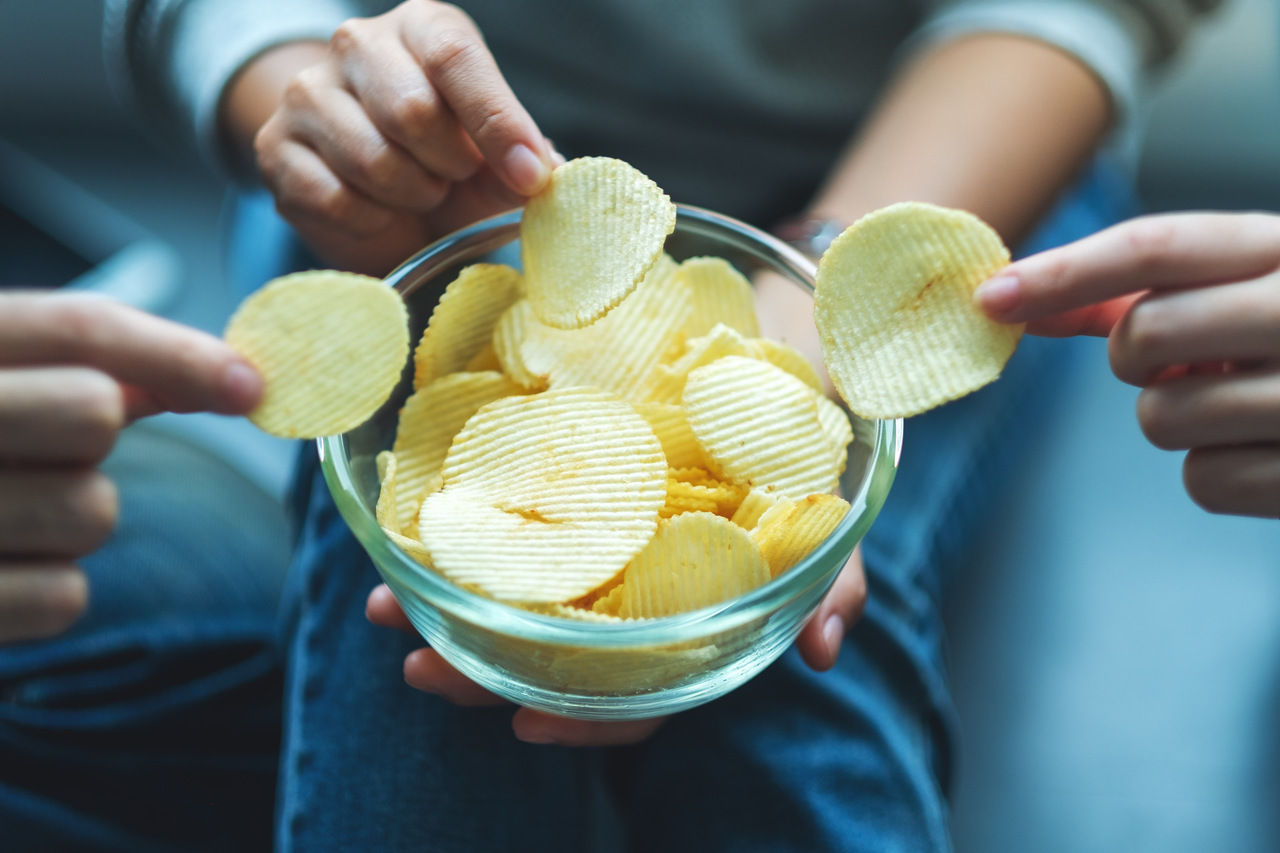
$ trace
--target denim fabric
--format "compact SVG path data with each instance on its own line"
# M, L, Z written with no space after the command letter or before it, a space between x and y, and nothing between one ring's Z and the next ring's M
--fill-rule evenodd
M280 589L288 555L287 531L280 506L217 459L197 448L142 424L127 430L104 468L121 490L121 521L106 547L81 562L89 579L90 609L74 628L58 639L0 647L0 849L10 853L57 851L268 850L279 741L280 670L274 642Z

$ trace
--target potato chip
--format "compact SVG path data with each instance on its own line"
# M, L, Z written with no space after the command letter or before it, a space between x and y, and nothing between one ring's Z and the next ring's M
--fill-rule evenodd
M562 690L575 693L592 693L615 694L622 691L633 692L649 690L674 684L699 671L723 653L714 643L701 643L682 648L673 647L585 648L561 647L551 653L546 675L556 681Z
M597 322L584 328L568 330L554 328L538 321L529 302L517 303L502 319L495 334L495 347L504 366L521 384L545 382L552 388L590 386L606 390L628 399L637 399L663 356L683 342L682 327L689 308L689 289L675 278L676 263L663 254L640 285L621 304Z
M620 614L625 618L660 617L713 605L741 595L767 582L770 576L768 566L749 534L725 519L709 513L695 512L662 521L651 541L628 566L624 577Z
M435 307L414 353L415 371L414 388L421 388L438 378L467 368L469 362L489 346L497 320L520 296L521 276L517 270L502 264L479 263L464 268L447 287Z
M679 403L682 398L684 386L691 371L729 355L753 355L748 339L733 329L723 324L716 324L705 336L688 341L684 352L670 365L657 365L654 369L653 376L642 394L647 401L670 403Z
M591 324L615 307L635 288L660 255L667 235L675 229L675 207L666 194L651 180L622 160L589 156L573 160L555 168L545 189L526 203L521 224L522 256L527 296L536 315L545 324L560 328L578 328Z
M749 531L754 530L764 513L784 499L776 493L766 491L755 487L747 493L730 519L735 524Z
M694 257L681 262L679 274L690 288L692 297L692 310L684 330L689 338L699 337L710 332L715 325L724 324L747 338L759 337L760 332L756 315L754 292L748 280L727 261L718 257Z
M709 464L706 456L690 427L683 407L677 404L643 402L634 404L634 408L649 423L662 446L669 465L673 468L701 468Z
M630 405L615 396L593 388L572 387L529 396L503 398L480 409L455 438L443 468L444 487L426 498L419 514L420 536L438 570L455 582L474 587L501 601L561 603L582 596L613 578L652 537L666 494L666 461L654 432Z
M728 356L691 372L684 391L684 403L691 428L705 452L724 475L752 488L760 488L793 497L833 490L838 479L830 441L820 419L814 391L798 379L770 364L746 357Z
M971 299L978 284L1009 263L1009 254L995 231L970 213L911 202L892 205L863 217L832 243L818 266L814 312L826 364L836 388L854 413L866 418L895 418L915 415L976 390L997 378L1019 341L1023 327L1000 324L988 319Z
M765 338L755 338L749 341L750 355L768 362L784 370L802 380L806 384L819 391L823 391L823 383L817 368L798 350L784 343Z
M848 513L851 504L836 496L827 494L814 494L799 500L783 499L762 515L751 535L769 565L772 577L776 577L796 565L831 534Z
M814 396L818 411L819 420L832 448L833 460L837 476L843 473L847 463L848 448L854 437L851 423L845 411L837 404L822 394L815 391Z
M392 451L380 451L375 459L380 485L380 492L375 507L375 518L381 527L399 532L402 526L397 519L396 458Z
M442 469L453 439L471 416L487 403L525 391L503 373L491 372L455 373L440 378L412 393L401 410L393 449L398 467L396 487L398 496L396 506L399 531L407 535L417 536L416 515L423 498L443 485Z
M377 278L331 271L313 271L292 274L273 280L243 302L230 319L224 334L226 342L250 361L261 373L264 383L263 399L248 418L264 431L287 438L312 438L345 432L363 423L386 401L399 380L408 355L408 315L400 295Z

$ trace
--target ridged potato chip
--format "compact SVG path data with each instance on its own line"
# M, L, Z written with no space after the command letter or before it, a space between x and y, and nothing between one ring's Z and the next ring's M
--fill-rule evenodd
M762 515L751 535L769 565L772 577L778 576L798 563L831 534L851 509L849 503L832 494L813 494L800 500L782 499Z
M502 373L488 371L475 373L455 373L444 376L417 390L407 399L401 410L393 449L398 468L396 478L398 531L407 535L417 536L417 512L423 498L443 485L442 469L453 439L469 419L484 405L507 396L524 393L524 389Z
M749 531L754 530L764 513L782 500L791 501L775 493L756 488L752 488L746 495L730 519L733 523Z
M688 341L682 354L670 365L656 365L650 381L644 391L644 398L651 402L679 403L682 398L684 386L691 371L729 355L754 355L747 339L735 330L723 324L716 324L705 336Z
M620 615L626 618L659 617L701 608L729 600L766 583L770 577L768 565L748 533L724 518L710 513L693 512L662 521L651 541L628 566L624 577Z
M388 398L398 382L409 353L408 313L399 294L380 280L356 274L328 271L309 271L277 278L246 299L229 320L223 339L257 368L265 382L262 401L248 418L262 430L285 438L313 438L346 432L367 420Z
M577 599L616 576L652 537L666 494L666 461L654 432L630 405L615 396L593 388L570 387L526 397L504 398L479 409L454 440L443 468L444 488L426 497L419 515L419 535L437 569L450 579L506 602L553 603Z
M634 404L635 409L649 423L662 446L669 465L673 468L700 468L709 464L705 454L690 427L683 407L677 404L642 402Z
M845 411L837 404L815 390L814 396L818 411L819 420L831 446L837 477L842 474L847 464L848 448L854 437L852 425Z
M529 301L518 302L503 316L495 333L495 348L506 370L521 383L547 383L550 387L591 386L612 392L626 399L638 399L654 369L668 352L683 342L682 327L689 308L689 289L674 276L678 265L668 256L662 255L632 294L596 323L581 329L558 329L539 322Z
M679 274L691 289L692 309L685 328L686 336L693 338L708 334L716 324L724 324L747 338L757 338L760 333L755 307L754 292L748 280L727 261L718 257L694 257L681 262Z
M724 475L752 488L760 488L796 498L833 489L838 479L831 443L823 426L813 390L794 376L768 363L741 356L728 356L691 372L682 397L691 428L709 458Z
M817 368L798 350L786 344L766 338L755 338L750 341L751 354L755 357L768 362L792 374L816 390L823 391L823 382Z
M651 180L625 162L611 158L587 157L569 161L554 170L546 187L526 203L521 224L522 257L527 296L538 319L557 328L580 328L592 323L616 306L635 288L660 255L667 235L675 229L675 207L667 195Z
M1010 255L996 232L970 213L907 201L868 214L835 239L818 265L815 293L815 317L826 365L835 386L853 413L869 418L897 418L918 414L965 395L996 379L1018 344L1023 327L997 323L984 316L971 297L978 284L1009 263Z
M430 317L414 353L415 371L414 388L421 388L442 376L467 369L471 360L483 352L490 343L494 327L501 315L519 298L522 280L519 271L502 264L478 263L464 268L446 288Z

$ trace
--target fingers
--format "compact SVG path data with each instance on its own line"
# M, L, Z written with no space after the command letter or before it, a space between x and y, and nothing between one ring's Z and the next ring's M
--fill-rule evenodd
M465 707L488 706L505 704L505 700L488 691L457 671L432 648L421 648L406 656L403 669L406 683L419 690L441 696L451 703Z
M556 716L527 708L519 708L511 721L516 738L529 743L581 747L615 746L637 743L650 737L665 721L667 717L619 721L595 721L574 719Z
M105 299L73 295L15 294L0 296L0 366L87 365L138 389L149 405L182 412L211 411L226 414L245 414L257 404L262 392L261 378L248 362L217 338Z
M1137 404L1138 419L1145 436L1156 446L1170 451L1219 445L1238 445L1280 441L1280 367L1273 366L1255 371L1192 375L1159 382L1141 391Z
M36 470L0 469L0 560L7 559L8 555L56 555L72 557L87 554L99 547L110 535L118 516L118 497L115 487L105 475L93 470Z
M474 24L461 10L446 4L431 4L430 12L419 15L406 15L402 21L402 33L405 44L486 160L511 189L526 196L536 193L548 181L553 164L550 147L532 119L507 84Z
M84 574L79 568L69 563L53 562L45 564L29 562L22 564L0 563L0 644L45 638L57 635L72 625L86 609L88 602L88 588Z
M366 604L366 617L371 622L382 627L392 628L416 634L416 630L411 623L391 591L385 584L379 584L369 594Z
M38 367L19 370L0 370L0 463L7 460L15 464L49 464L92 465L106 458L126 420L125 398L119 385L103 373L84 367Z
M801 656L810 667L818 671L828 670L836 663L845 633L861 616L867 598L867 588L860 550L856 549L838 576L822 602L801 631L796 643Z
M1280 217L1263 214L1232 214L1206 213L1147 216L1125 222L1079 241L1017 261L978 288L975 299L988 315L1003 322L1022 322L1059 314L1136 292L1218 284L1255 278L1273 271L1280 265Z
M1205 447L1191 450L1185 458L1183 472L1184 485L1189 495L1204 509L1217 513L1280 519L1280 445L1234 447Z
M1153 292L1136 301L1116 326L1111 337L1109 350L1113 372L1122 380L1137 385L1146 385L1165 368L1176 365L1280 358L1280 274L1273 273L1253 280L1217 286L1168 292Z

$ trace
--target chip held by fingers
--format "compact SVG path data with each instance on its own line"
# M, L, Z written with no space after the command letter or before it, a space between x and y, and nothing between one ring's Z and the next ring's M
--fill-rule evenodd
M996 323L979 311L971 296L978 285L1011 261L999 234L972 214L915 201L889 205L862 218L834 240L817 267L814 314L825 363L834 385L852 412L866 418L907 418L966 395L995 380L1016 348L1024 328Z
M231 317L223 338L257 368L265 382L261 404L247 417L265 432L287 438L312 438L343 433L363 423L387 400L400 378L409 353L408 314L400 294L378 279L351 273L321 270L296 273L275 279L245 300Z
M580 328L596 321L624 299L636 287L661 254L666 238L675 228L675 206L659 186L642 173L621 160L602 157L585 157L572 160L555 169L547 186L527 202L521 224L522 259L528 303L540 321L555 328Z

